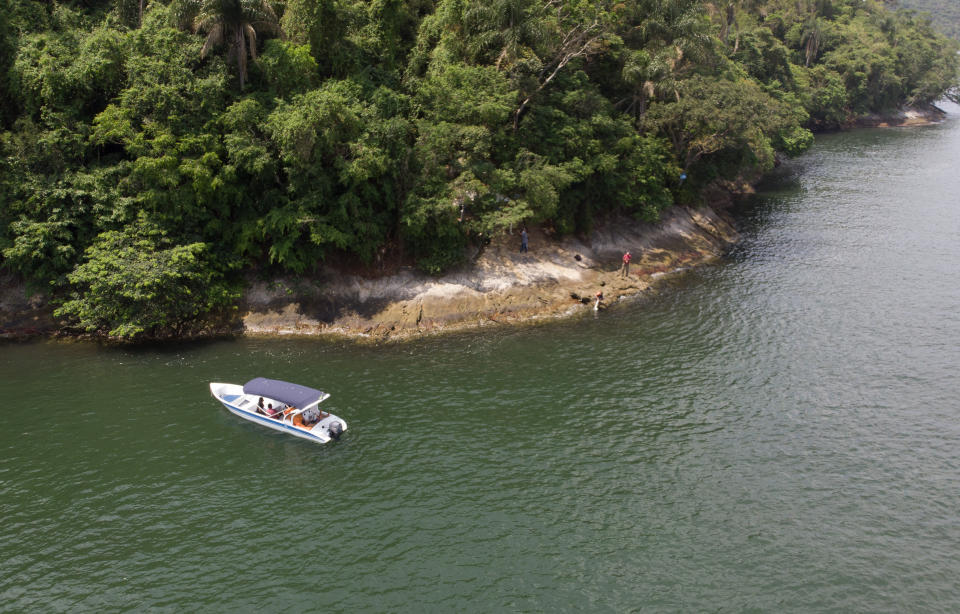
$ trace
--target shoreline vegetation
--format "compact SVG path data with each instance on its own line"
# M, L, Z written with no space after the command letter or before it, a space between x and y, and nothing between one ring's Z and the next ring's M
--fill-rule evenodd
M603 221L586 242L575 237L554 238L540 228L530 228L530 252L519 253L520 234L500 236L484 247L471 262L440 276L431 276L407 266L390 273L349 274L329 267L313 278L249 279L235 319L229 323L212 324L192 338L244 335L269 336L296 335L347 338L359 341L405 340L431 334L573 317L593 310L596 292L603 291L602 309L647 290L658 279L716 259L740 237L724 207L705 206L695 209L679 206L668 211L658 223L645 223L624 217ZM65 333L49 302L8 277L0 304L0 339L23 340L38 336L91 337L75 331ZM617 273L625 248L635 255L627 279Z
M714 260L740 239L736 221L726 213L734 201L753 192L752 184L728 185L723 193L713 195L714 203L694 209L680 206L670 209L657 223L644 223L628 217L604 220L586 242L574 237L553 237L539 229L531 229L532 252L519 253L520 233L498 237L457 270L441 276L429 276L411 267L388 273L376 270L354 275L328 267L312 279L295 278L249 279L232 323L212 324L193 338L208 338L239 335L258 336L311 336L368 341L402 341L429 335L577 317L592 311L596 291L603 291L602 309L646 291L659 279ZM19 281L9 276L0 280L0 341L64 335L62 323L53 317L53 308L44 296L32 293ZM857 120L859 127L917 127L940 123L946 113L930 104L922 109L907 109L894 114L866 116ZM624 248L635 254L628 279L622 279L617 272ZM69 338L90 337L74 332L65 334Z
M947 36L956 39L960 38L960 6L950 0L900 0L900 6L920 12L930 14L936 28Z
M135 342L238 334L320 334L385 339L575 313L602 288L607 304L645 289L659 275L712 259L737 237L723 206L779 163L810 148L816 132L936 121L938 99L958 100L958 43L936 33L927 17L874 0L301 0L0 0L0 337L51 334ZM628 282L614 274L625 248L637 254ZM529 231L531 251L519 254L519 232Z
M552 236L541 228L530 228L530 252L520 253L520 233L499 236L474 254L471 261L441 276L428 275L409 266L390 271L377 270L349 273L329 267L310 279L296 277L248 280L237 313L231 323L212 324L193 338L232 336L311 336L367 342L402 341L431 335L580 317L594 310L595 292L603 291L601 310L647 291L660 279L715 260L740 239L737 224L727 211L737 200L754 192L750 183L726 184L712 195L710 204L695 208L679 206L669 209L657 223L647 223L623 216L603 220L587 239ZM22 283L9 275L0 282L0 340L25 340L38 337L64 336L62 324L53 317L53 308L43 295L31 294ZM855 123L860 127L917 127L940 123L946 114L934 105L862 117ZM625 248L634 254L629 277L623 280L617 272ZM66 338L90 337L73 331Z

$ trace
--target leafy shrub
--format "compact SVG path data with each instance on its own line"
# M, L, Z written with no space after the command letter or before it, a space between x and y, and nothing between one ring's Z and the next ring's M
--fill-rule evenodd
M207 317L232 305L239 295L225 280L210 256L208 246L203 243L177 245L158 228L141 216L137 223L129 226L122 231L108 231L99 235L96 240L85 252L86 260L69 274L68 278L74 289L72 297L61 304L54 315L67 318L88 332L105 332L112 336L130 340L146 337L159 337L195 332L203 328Z

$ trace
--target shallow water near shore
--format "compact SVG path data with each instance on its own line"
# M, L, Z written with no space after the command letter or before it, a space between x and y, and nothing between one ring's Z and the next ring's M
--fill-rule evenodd
M947 123L927 128L869 130L819 137L812 152L784 166L741 211L745 239L724 260L663 280L653 292L583 318L526 327L500 327L382 347L296 338L221 341L160 348L118 349L83 343L42 342L0 345L0 513L0 611L637 611L951 611L960 607L960 383L960 293L959 110L951 105ZM334 395L324 405L350 422L342 441L321 447L247 424L224 411L208 394L209 381L242 382L261 375L317 386Z

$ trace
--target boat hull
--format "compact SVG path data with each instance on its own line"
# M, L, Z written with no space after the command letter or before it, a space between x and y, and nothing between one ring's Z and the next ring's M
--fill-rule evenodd
M309 429L294 425L289 418L279 419L272 418L256 412L256 398L243 393L243 387L235 384L211 383L210 388L211 394L231 413L246 420L267 428L316 443L326 443L332 439L329 428L335 421L341 425L341 432L347 431L347 423L342 419L332 414L327 414L316 424Z

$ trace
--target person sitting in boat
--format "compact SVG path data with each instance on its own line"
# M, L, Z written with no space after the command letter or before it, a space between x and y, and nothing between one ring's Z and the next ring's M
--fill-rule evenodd
M269 403L265 413L268 416L272 418L279 418L282 413L278 410L274 408L272 403Z
M257 409L256 411L261 414L265 414L264 401L263 397L259 397L259 399L257 405Z

